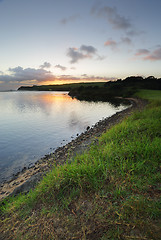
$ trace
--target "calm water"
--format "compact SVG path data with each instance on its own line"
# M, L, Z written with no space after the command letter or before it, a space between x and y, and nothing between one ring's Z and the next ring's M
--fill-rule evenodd
M56 148L65 144L75 138L77 134L86 130L87 126L92 126L102 118L113 115L116 111L120 111L126 107L122 105L116 108L109 103L97 102L98 103L93 102L79 101L68 96L67 93L61 92L0 92L0 182L10 178L13 174L25 167L26 167L35 162L46 154L53 152Z

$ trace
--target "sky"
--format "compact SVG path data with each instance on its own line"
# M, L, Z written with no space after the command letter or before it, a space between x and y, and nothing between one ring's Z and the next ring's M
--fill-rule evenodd
M66 0L0 0L0 90L14 90L23 85L64 84L64 83L92 81L105 81L119 79L123 79L129 76L141 76L146 77L150 76L161 77L161 13L161 0Z

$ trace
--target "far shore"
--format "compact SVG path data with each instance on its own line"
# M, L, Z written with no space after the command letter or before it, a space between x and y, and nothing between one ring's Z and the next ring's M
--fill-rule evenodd
M12 195L16 195L21 192L27 192L35 187L38 182L42 179L45 174L53 168L53 165L62 164L67 161L72 161L72 157L87 150L92 142L93 143L97 144L97 138L104 132L116 124L122 121L126 116L130 115L133 111L138 110L142 110L148 102L137 98L126 98L130 101L131 105L130 107L122 111L118 112L110 117L104 119L96 123L94 127L90 128L85 132L79 135L78 137L62 147L57 148L54 153L47 155L41 159L36 162L33 166L29 168L25 168L20 172L14 175L14 176L11 180L0 185L0 200L1 200L8 196Z

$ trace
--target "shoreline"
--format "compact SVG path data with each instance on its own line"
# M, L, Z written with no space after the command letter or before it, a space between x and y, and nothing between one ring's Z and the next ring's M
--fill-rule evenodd
M142 110L148 102L137 98L127 98L131 104L131 106L123 110L118 112L111 116L99 121L95 125L79 135L78 137L65 145L56 149L53 153L46 155L35 163L33 166L26 168L22 169L22 171L15 174L13 178L9 181L5 182L0 185L0 200L4 199L5 197L18 194L22 192L29 192L29 190L34 188L36 185L46 174L49 171L53 168L53 165L57 165L65 163L67 159L72 162L72 159L75 155L87 150L92 142L97 144L98 138L102 133L109 129L116 124L120 122L127 116L131 115L133 111L138 110Z

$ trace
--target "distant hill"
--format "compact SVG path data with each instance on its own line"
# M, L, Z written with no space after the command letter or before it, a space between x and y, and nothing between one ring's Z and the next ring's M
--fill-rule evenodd
M100 86L98 87L104 86L104 83L106 82L99 82L85 83L83 82L81 83L64 84L60 85L42 85L38 86L40 85L26 86L22 86L17 89L19 91L70 91L72 89L78 88L84 86L82 87L96 86Z

